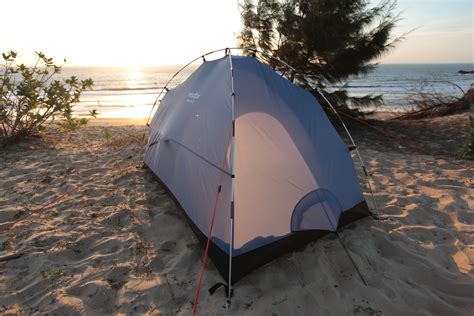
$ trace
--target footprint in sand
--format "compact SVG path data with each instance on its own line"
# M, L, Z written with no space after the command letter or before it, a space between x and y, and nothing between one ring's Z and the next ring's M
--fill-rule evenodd
M128 211L126 210L121 210L118 212L114 213L111 215L105 218L101 223L106 226L109 226L114 228L119 227L127 227L132 223L131 221L131 217Z
M170 253L174 251L176 247L176 242L171 240L164 242L160 248L159 247L159 251L167 253Z
M113 269L105 275L105 280L110 284L111 288L117 290L123 287L124 284L128 281L129 277L130 268L125 266L121 267L118 267Z
M116 295L116 290L109 286L109 284L105 281L93 281L85 284L75 286L68 289L66 291L67 294L73 296L81 298L85 306L91 310L88 312L92 312L95 314L110 314L114 312L115 308L114 304Z
M149 265L149 266L154 272L158 272L162 271L165 267L165 265L162 258L159 256L155 256L151 261Z

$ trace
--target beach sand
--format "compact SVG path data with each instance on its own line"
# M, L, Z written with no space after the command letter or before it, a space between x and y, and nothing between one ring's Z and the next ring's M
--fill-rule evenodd
M126 122L102 121L65 135L51 129L41 138L1 149L0 160L0 314L155 314L190 315L204 251L177 207L142 163L145 143L143 126L129 126ZM335 235L331 234L292 253L282 256L237 282L230 312L221 309L226 297L221 289L211 297L206 290L221 279L211 261L207 263L198 313L205 315L473 315L474 308L474 163L454 158L467 129L467 114L461 114L445 118L415 121L387 122L374 120L369 122L390 132L407 135L402 143L353 124L349 125L372 174L379 213L377 219L365 218L347 226L339 233L368 284L363 284Z

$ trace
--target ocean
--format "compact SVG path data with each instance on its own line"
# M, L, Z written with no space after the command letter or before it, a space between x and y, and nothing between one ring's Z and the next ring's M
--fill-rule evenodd
M140 118L147 117L160 91L166 83L181 66L164 66L166 67L132 68L64 67L61 76L76 75L80 78L92 78L94 82L94 90L84 92L81 98L81 102L75 106L76 113L80 115L86 113L92 109L97 109L101 118ZM332 88L337 89L344 87L354 96L361 96L369 94L381 94L384 99L384 104L379 110L399 111L410 107L406 98L419 88L423 82L430 82L430 88L445 95L460 96L461 91L446 82L451 82L456 84L466 91L474 82L474 74L457 74L458 70L474 70L474 64L383 64L378 66L370 73L366 75L352 78L343 85L337 85ZM169 87L172 88L184 80L190 75L197 65L193 65L185 70L172 81Z

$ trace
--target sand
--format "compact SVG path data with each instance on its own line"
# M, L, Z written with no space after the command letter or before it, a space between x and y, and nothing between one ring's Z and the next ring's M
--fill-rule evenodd
M102 122L65 134L50 129L42 138L11 146L0 152L0 314L150 314L190 315L197 284L203 250L175 204L142 165L144 127ZM474 163L456 159L445 132L432 130L420 132L420 123L430 127L444 121L458 135L466 115L458 115L439 121L386 123L372 122L393 131L415 131L412 141L419 137L424 149L418 151L355 127L354 135L372 173L379 210L378 219L365 218L344 228L340 235L369 285L362 283L335 235L329 235L294 252L279 258L250 274L235 285L235 295L229 313L222 309L225 299L222 289L211 297L206 290L221 279L211 262L207 264L198 314L256 315L472 315L474 310ZM432 138L423 138L424 132Z

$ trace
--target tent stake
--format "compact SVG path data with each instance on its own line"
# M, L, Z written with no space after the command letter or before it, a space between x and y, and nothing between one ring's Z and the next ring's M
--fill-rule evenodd
M341 245L344 249L351 262L360 278L366 287L368 284L363 276L360 271L354 260L351 255L345 244L342 239L340 235L336 230L335 233Z

